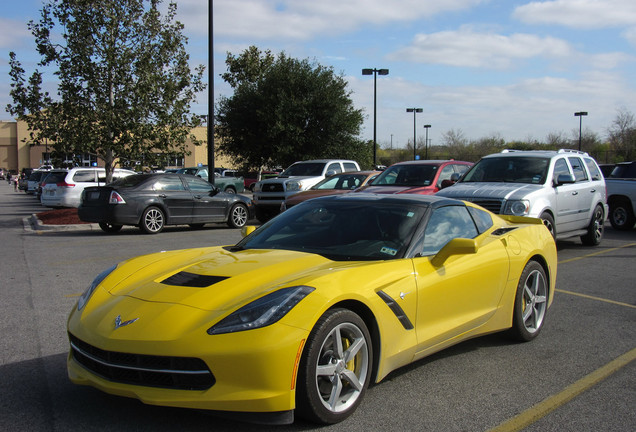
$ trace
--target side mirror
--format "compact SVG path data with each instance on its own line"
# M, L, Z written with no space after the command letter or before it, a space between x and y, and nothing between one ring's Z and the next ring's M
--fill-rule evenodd
M249 225L245 225L241 230L241 234L243 238L249 235L256 230L256 226Z
M557 178L554 186L558 186L566 184L571 184L576 182L574 175L570 174L559 174Z
M329 177L338 173L334 170L330 170L326 172L325 177Z
M433 258L431 262L436 267L441 267L448 258L454 255L458 255L473 254L477 252L478 248L475 239L455 238L448 242Z

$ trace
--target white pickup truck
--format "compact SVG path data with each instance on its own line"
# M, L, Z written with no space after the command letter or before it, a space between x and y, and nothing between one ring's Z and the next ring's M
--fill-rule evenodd
M609 219L613 228L617 230L631 230L634 226L636 222L636 217L635 213L636 205L636 161L617 164L608 178L605 179L607 191L607 200L609 207Z

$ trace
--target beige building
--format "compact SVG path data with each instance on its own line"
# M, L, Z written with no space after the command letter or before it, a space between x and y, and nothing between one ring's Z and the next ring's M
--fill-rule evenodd
M30 134L26 122L19 121L0 121L0 168L11 170L18 172L25 168L31 168L36 169L50 160L50 149L48 145L33 145L30 141ZM188 141L188 148L191 154L169 161L167 168L180 168L207 164L207 144L196 146ZM103 161L94 155L75 155L80 161L80 166L104 166ZM215 161L216 166L228 168L235 168L234 164L228 159L216 154ZM205 142L207 138L207 127L198 127L192 131L197 139Z

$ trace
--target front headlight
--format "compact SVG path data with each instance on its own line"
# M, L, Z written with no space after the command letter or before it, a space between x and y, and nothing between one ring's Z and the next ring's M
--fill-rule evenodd
M286 183L286 190L289 191L300 191L302 188L302 183L298 181L290 181Z
M530 206L529 205L529 201L525 200L513 200L507 202L504 210L504 214L510 214L516 216L524 216L528 215Z
M115 265L100 273L93 281L89 287L80 297L77 305L78 311L81 311L88 301L97 287L110 273L116 269L117 265Z
M289 311L311 292L315 289L308 286L295 286L281 289L249 303L226 317L212 327L208 329L207 333L211 335L236 332L264 327L272 324L276 322L286 315Z

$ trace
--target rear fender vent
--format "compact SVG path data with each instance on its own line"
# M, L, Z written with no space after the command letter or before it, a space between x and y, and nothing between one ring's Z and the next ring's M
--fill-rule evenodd
M500 236L505 234L518 228L514 227L507 227L505 228L500 228L492 232L492 235L496 236Z
M228 278L229 277L203 275L182 271L175 274L162 281L161 283L169 285L201 288L211 286Z

